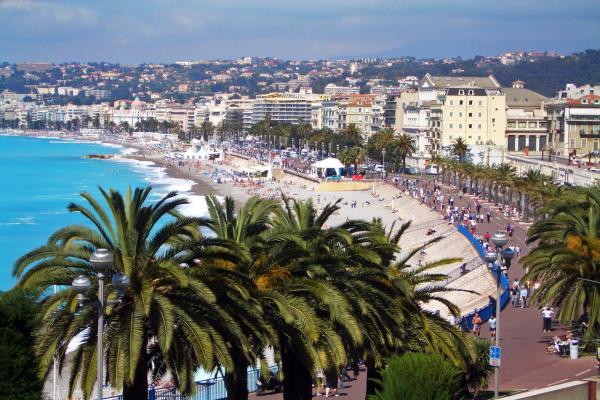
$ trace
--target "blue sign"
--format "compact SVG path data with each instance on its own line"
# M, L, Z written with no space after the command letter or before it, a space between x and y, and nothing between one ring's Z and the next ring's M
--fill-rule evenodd
M501 363L501 347L497 346L490 346L489 357L490 366L499 367Z

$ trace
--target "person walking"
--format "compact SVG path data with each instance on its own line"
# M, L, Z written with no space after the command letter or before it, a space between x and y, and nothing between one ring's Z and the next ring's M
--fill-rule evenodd
M482 320L478 313L475 313L472 320L473 326L473 332L476 338L479 339L480 337Z
M527 304L528 290L527 285L523 285L521 288L520 292L520 296L521 304L522 308L527 308Z
M543 326L543 331L546 332L550 332L551 330L551 324L552 316L554 312L553 308L551 308L546 305L542 310Z
M338 381L338 375L337 370L334 366L334 368L330 368L325 371L325 398L332 397L340 397L337 391Z
M519 292L517 288L518 287L513 286L508 290L510 290L511 302L513 308L515 308L518 304L518 300Z
M493 340L495 340L496 334L496 326L497 322L495 317L493 314L488 321L491 338Z

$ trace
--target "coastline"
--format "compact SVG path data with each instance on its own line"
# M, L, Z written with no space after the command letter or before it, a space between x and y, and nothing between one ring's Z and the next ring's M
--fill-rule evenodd
M9 131L1 131L2 136L13 136L30 137L44 139L57 139L61 140L89 142L111 147L118 147L122 149L121 153L115 158L109 158L104 161L112 162L127 161L134 163L144 162L149 167L164 171L166 178L181 180L191 185L190 190L178 190L180 195L192 197L197 196L215 195L221 197L229 196L235 200L236 208L240 207L251 197L245 191L228 183L214 183L202 173L216 166L206 162L203 168L195 168L188 165L180 166L169 163L158 153L145 148L142 143L119 140L111 140L105 137L94 138L80 135L67 135L62 132L54 131L27 131L21 130L17 132ZM190 204L195 203L191 198ZM151 180L148 185L153 185Z

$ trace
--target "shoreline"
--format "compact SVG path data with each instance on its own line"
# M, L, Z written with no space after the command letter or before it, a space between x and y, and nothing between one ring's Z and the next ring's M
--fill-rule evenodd
M184 191L178 191L179 195L200 196L215 195L219 197L231 197L235 200L236 208L241 207L251 196L239 187L232 185L228 182L219 184L213 182L207 177L202 174L215 166L204 162L200 168L195 168L189 165L180 166L167 162L159 153L151 152L140 143L121 140L109 140L105 137L90 137L79 135L67 135L57 131L52 132L24 131L15 132L7 131L1 131L1 136L10 136L27 137L43 139L55 139L71 141L80 141L99 144L103 146L112 147L118 146L123 151L115 158L108 158L104 161L112 162L125 161L134 163L142 161L154 163L148 167L162 169L168 178L181 180L191 183L191 189ZM148 185L153 185L151 180Z

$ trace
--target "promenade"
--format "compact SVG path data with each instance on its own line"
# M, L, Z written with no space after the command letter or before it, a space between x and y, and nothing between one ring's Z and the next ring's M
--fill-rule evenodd
M562 383L573 380L582 379L596 375L596 361L594 357L585 357L575 360L547 354L545 349L551 342L554 335L566 333L567 328L559 326L557 322L553 320L553 331L549 333L543 333L541 311L536 307L514 308L509 303L501 313L500 328L500 341L503 353L501 372L501 390L535 389ZM489 231L491 235L497 230L504 230L507 224L510 223L514 226L513 235L509 245L519 246L521 250L521 257L527 254L529 250L525 242L527 230L531 223L527 224L506 218L499 212L497 207L492 203L480 200L481 207L490 209L492 213L491 221L478 224L477 231L482 235ZM474 206L476 197L468 195L461 195L454 187L442 186L442 191L446 197L452 195L458 207ZM519 260L515 258L512 262L509 272L509 281L522 277L524 272ZM489 337L489 330L486 323L482 328L482 337ZM430 180L426 183L431 185Z

